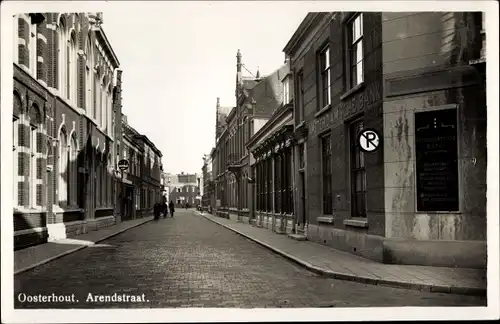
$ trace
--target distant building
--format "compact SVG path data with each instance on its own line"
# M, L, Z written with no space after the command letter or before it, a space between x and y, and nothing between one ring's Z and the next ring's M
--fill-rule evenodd
M215 207L215 197L213 176L212 167L212 151L211 154L205 155L203 159L202 174L203 179L201 189L202 202L202 206L203 210L210 211Z
M182 172L179 174L164 173L163 177L165 185L165 190L168 192L164 195L168 197L168 201L173 201L176 207L183 207L186 203L194 207L201 203L200 199L196 199L200 194L199 182L201 179L200 174L195 173L193 174L189 174Z
M236 106L230 110L228 114L222 114L222 108L217 97L216 116L216 145L211 155L215 185L215 203L218 215L224 217L235 217L239 213L248 221L250 214L250 205L253 201L253 185L247 181L251 178L250 157L246 145L250 138L259 131L275 111L283 106L283 93L288 90L282 80L289 74L289 65L285 64L267 76L261 77L259 73L252 77L243 77L242 72L243 65L241 53L237 51L237 57L235 93L236 97Z
M161 172L163 168L161 162L162 154L148 138L138 132L128 124L126 116L122 115L123 135L123 144L120 153L120 159L125 159L129 161L129 168L124 172L123 187L118 190L118 201L120 214L123 219L133 219L142 217L151 213L155 203L161 201Z

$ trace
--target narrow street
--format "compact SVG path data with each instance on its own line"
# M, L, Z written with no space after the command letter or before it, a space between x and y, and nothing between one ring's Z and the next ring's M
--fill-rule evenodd
M477 306L486 304L486 298L425 292L369 285L320 277L296 265L258 245L189 211L177 210L175 217L147 223L134 228L100 243L15 276L15 308L127 308L200 307L369 307L392 306ZM74 302L28 302L27 300L40 294L72 297L74 293ZM116 293L115 299L124 295L130 300L123 302L99 301L99 295L112 296Z

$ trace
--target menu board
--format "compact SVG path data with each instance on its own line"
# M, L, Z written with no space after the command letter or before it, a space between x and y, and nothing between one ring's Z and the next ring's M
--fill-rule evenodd
M456 109L447 109L441 110L415 113L416 166L417 200L417 211L458 211L459 207L458 194L458 162L457 133L457 113Z

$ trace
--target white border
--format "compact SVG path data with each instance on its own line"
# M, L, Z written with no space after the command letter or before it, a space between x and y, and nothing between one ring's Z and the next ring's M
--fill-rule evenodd
M89 322L137 322L236 321L338 321L361 320L426 320L499 319L499 230L498 207L498 109L499 105L498 94L499 83L498 78L498 3L494 1L342 1L329 2L323 1L281 2L189 2L198 9L202 7L224 11L238 7L238 12L245 12L247 17L255 17L251 10L272 10L286 15L287 10L303 10L305 15L308 11L486 11L487 39L487 82L488 128L487 132L488 148L487 234L488 240L488 307L434 307L423 310L417 307L317 309L300 309L296 308L247 310L231 309L191 309L89 310L39 310L33 311L13 309L13 236L9 233L13 232L11 199L2 199L1 236L2 279L2 322L23 323L29 322L34 323L50 322L54 323ZM157 10L178 5L178 2L114 1L107 2L89 1L63 1L55 2L35 1L31 2L5 1L2 5L1 27L2 39L9 40L12 36L11 14L25 12L104 12L104 25L106 13L119 6L128 6L132 11L135 6L151 5ZM2 91L1 102L1 135L2 143L9 143L12 132L11 118L13 81L12 42L6 40L1 47L1 87ZM11 191L12 150L10 145L2 144L1 181L1 197L10 197Z

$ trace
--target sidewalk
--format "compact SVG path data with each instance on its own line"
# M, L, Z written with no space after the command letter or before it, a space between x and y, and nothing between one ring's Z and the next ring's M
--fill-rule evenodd
M138 219L124 221L116 225L76 236L72 238L64 239L34 246L20 250L14 252L14 275L15 275L56 259L84 248L95 244L99 242L119 234L132 228L143 224L152 220L152 215Z
M202 214L197 211L195 213L243 236L303 266L309 270L335 279L355 281L369 284L389 286L410 289L425 291L484 296L486 292L486 270L452 268L423 266L403 265L383 264L312 242L295 240L286 236L274 233L270 230L214 216L207 213Z

